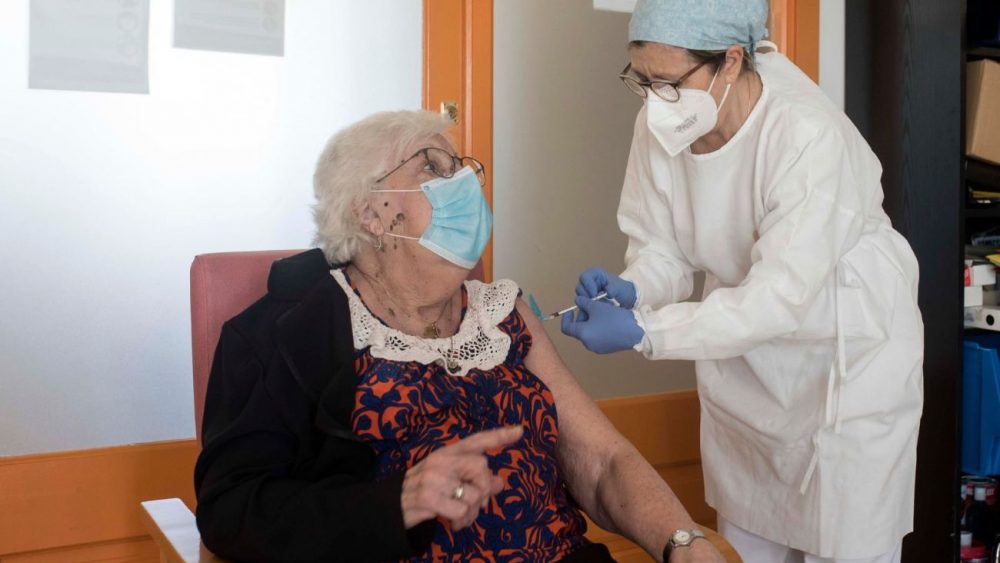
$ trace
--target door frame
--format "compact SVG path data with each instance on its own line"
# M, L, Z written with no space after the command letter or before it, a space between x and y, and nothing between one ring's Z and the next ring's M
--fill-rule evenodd
M820 0L770 0L769 28L771 40L778 45L779 50L784 54L817 83L819 82L819 58Z
M423 109L435 112L444 111L443 102L454 102L457 106L457 124L449 133L459 154L474 156L484 164L486 174L485 195L491 206L493 202L492 146L493 140L493 0L423 0ZM491 238L482 258L484 279L489 282L493 276L493 243Z

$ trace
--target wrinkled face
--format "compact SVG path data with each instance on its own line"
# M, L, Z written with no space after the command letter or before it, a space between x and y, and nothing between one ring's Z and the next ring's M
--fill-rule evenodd
M422 192L390 191L371 193L370 206L381 220L385 233L415 237L420 237L424 232L430 223L432 210L430 202ZM377 188L383 190L407 190L418 189L422 183L438 178L432 171L432 166L423 154L410 160L379 182ZM385 252L405 252L411 257L423 260L444 260L415 242L384 235ZM402 152L407 159L422 148L433 147L445 150L454 155L455 149L443 135L436 135L415 141ZM391 163L386 169L387 173L400 163Z

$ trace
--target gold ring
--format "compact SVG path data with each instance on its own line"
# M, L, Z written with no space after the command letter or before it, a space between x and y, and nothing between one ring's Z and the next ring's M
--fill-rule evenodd
M464 488L464 484L461 484L455 488L452 494L452 498L455 500L462 500L464 496L465 489Z

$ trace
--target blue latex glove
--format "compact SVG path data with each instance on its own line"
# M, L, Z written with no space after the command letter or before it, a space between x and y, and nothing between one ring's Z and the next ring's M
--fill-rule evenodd
M581 274L575 290L576 295L591 298L606 290L608 297L617 301L623 308L630 309L634 307L637 296L636 289L633 283L603 269L599 268L590 268Z
M561 321L562 332L581 341L588 350L601 354L611 353L632 348L642 340L644 332L639 326L631 310L613 304L603 300L593 301L583 296L577 296L575 302L579 308L574 314L570 313L563 315Z

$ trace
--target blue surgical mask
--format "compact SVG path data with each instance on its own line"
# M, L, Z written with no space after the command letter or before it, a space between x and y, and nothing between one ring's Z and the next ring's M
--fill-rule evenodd
M413 237L386 232L388 236L419 241L421 245L447 260L463 268L472 269L479 261L490 237L493 219L475 171L467 165L449 178L438 178L421 184L420 189L406 190L371 190L375 192L423 192L430 202L432 209L431 221L421 237Z

